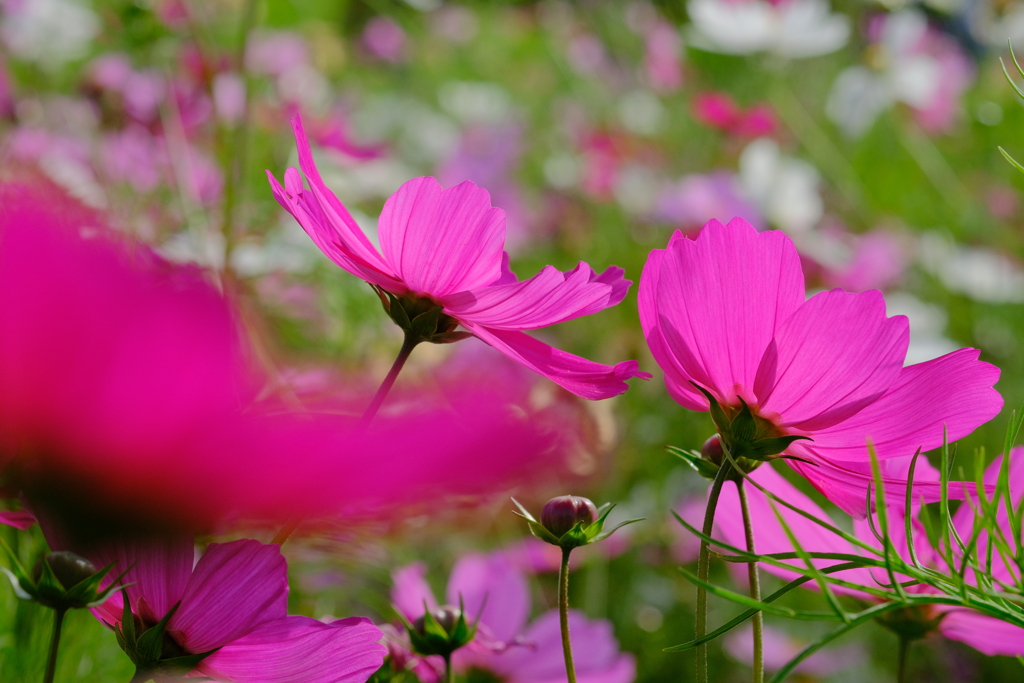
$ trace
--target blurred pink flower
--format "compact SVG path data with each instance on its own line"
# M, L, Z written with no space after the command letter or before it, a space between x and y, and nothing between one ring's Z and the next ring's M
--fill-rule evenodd
M172 609L176 607L164 634L183 652L178 657L216 650L198 664L191 674L234 683L314 683L363 682L381 666L386 648L378 643L382 635L368 618L356 617L325 623L308 617L287 615L288 567L278 544L267 545L251 540L211 544L195 564L193 543L190 537L177 537L165 540L124 541L83 552L96 566L114 565L110 577L124 573L136 629L151 629ZM121 594L117 594L92 612L111 629L121 628L124 604Z
M664 371L668 392L681 406L698 411L709 411L708 401L693 384L708 390L724 407L739 407L741 398L782 435L805 435L813 440L794 442L785 452L812 462L786 461L848 514L865 516L866 488L871 481L867 442L872 441L881 461L941 446L945 425L950 442L963 437L998 413L1004 401L994 387L1000 369L979 361L977 349L962 349L925 363L903 367L909 341L908 320L903 316L887 317L881 292L850 293L837 289L820 293L806 300L799 256L789 237L779 231L758 232L739 217L727 225L711 220L695 240L674 233L666 250L652 250L642 276L639 295L640 320L651 351ZM932 482L916 489L930 500L938 500L940 487ZM886 491L896 501L903 499L904 486L894 478Z
M623 301L630 284L620 268L612 267L598 275L584 262L566 274L548 266L532 279L520 282L510 269L504 248L505 230L504 211L491 207L488 193L469 181L445 190L434 178L417 178L407 182L385 202L378 224L381 252L373 246L346 209L323 182L317 170L299 117L293 120L301 165L311 189L304 189L302 175L292 167L285 172L285 188L267 171L275 197L297 220L323 252L345 270L394 295L430 298L466 329L501 352L585 399L603 399L626 391L626 378L647 376L639 370L637 361L624 361L610 367L553 348L524 333L598 311Z
M857 643L838 647L830 647L817 652L799 664L794 670L794 674L815 677L826 677L850 668L862 666L868 655L861 644ZM770 672L778 671L803 650L806 645L784 631L765 625L762 636L765 671ZM740 628L736 629L723 639L724 648L732 658L748 665L752 665L753 637L752 628Z
M366 25L362 34L362 44L371 55L385 61L399 63L404 57L406 42L406 36L404 30L391 18L384 16L374 16Z
M902 280L908 264L908 255L896 237L889 232L879 229L860 235L849 235L847 241L851 243L852 254L845 264L837 267L824 267L823 278L827 285L855 292L861 292L874 289L885 290L891 288Z
M357 161L367 161L385 156L387 152L387 146L383 144L371 144L365 145L354 141L350 133L348 117L341 108L335 107L325 118L313 118L310 123L310 136L317 145L338 152L350 159ZM290 107L293 116L298 114L298 107L294 105Z
M245 60L247 68L254 73L262 75L280 76L298 68L308 65L311 60L309 48L305 39L298 34L286 31L261 31L253 33L247 45Z
M753 138L773 135L778 131L779 125L773 108L767 104L755 104L745 111L739 107L728 93L720 92L705 92L696 94L692 107L694 117L698 122L737 136Z
M557 610L550 610L529 624L530 592L525 577L510 562L502 551L493 553L464 555L453 567L447 587L446 598L449 605L463 603L467 619L471 621L479 615L477 636L470 644L455 653L453 663L457 670L482 669L498 676L504 683L560 683L566 680L561 644ZM588 619L579 612L569 611L570 631L576 656L577 678L581 683L629 683L635 679L635 661L631 654L620 653L609 622ZM409 621L422 617L425 603L430 610L439 606L425 578L425 569L421 563L394 571L392 601Z
M1024 654L1024 629L971 610L943 605L935 605L926 610L926 620L944 613L936 628L944 637L964 642L986 654L1014 656ZM747 492L754 533L755 549L760 554L792 552L794 548L765 495L754 487L748 487ZM805 551L860 555L860 550L844 539L785 507L775 506ZM754 480L777 497L830 524L835 523L817 504L787 481L768 464L750 473ZM734 486L727 485L722 492L716 517L716 530L727 543L746 547L739 499ZM889 531L894 550L906 561L910 561L904 521L905 503L888 507ZM858 568L834 573L834 577L849 582L874 588L890 582L885 570ZM922 565L938 567L939 558L928 539L924 526L915 519L912 523L912 533L916 554ZM1024 490L1024 449L1013 450L1011 470L1011 491L1017 505ZM915 493L923 482L939 482L940 474L922 457L915 472ZM970 539L973 526L971 506L963 503L954 516L954 525ZM853 531L857 538L875 547L881 548L867 520L856 520ZM832 590L870 602L878 602L878 597L846 586L831 585ZM788 581L798 577L796 573L762 563L761 568ZM994 572L997 578L1014 582L1009 570L997 557ZM1001 459L997 459L986 471L986 483L995 484ZM889 462L899 468L905 480L911 458L899 458ZM822 568L842 562L835 560L815 560L815 565ZM911 592L929 591L927 587L916 586L906 589ZM790 563L805 567L801 559ZM897 574L897 580L904 581L908 578ZM979 540L979 547L984 546L985 540ZM817 589L812 581L807 587Z
M544 471L552 440L533 425L505 412L508 402L500 387L451 389L458 412L421 400L396 415L381 415L370 430L358 430L353 418L310 410L297 413L274 401L255 401L267 379L250 365L253 359L235 311L199 269L171 266L140 245L127 244L104 227L104 217L37 183L0 183L0 469L10 475L34 508L58 507L80 531L92 532L89 514L128 516L140 524L179 525L202 531L231 515L279 521L297 516L390 514L394 508L420 504L454 494L477 495Z
M158 187L166 170L167 158L163 144L146 129L138 124L131 124L120 131L104 136L100 142L100 157L107 177L114 182L128 182L137 192L150 192Z
M677 181L668 183L660 192L654 218L671 222L685 232L698 229L714 217L720 215L741 216L757 229L762 230L767 227L758 209L743 197L738 179L730 172L719 171L706 174L695 174L684 176Z
M13 112L14 104L14 94L12 89L11 82L4 60L0 57L0 117L5 117Z
M242 118L245 112L246 102L246 88L244 79L238 74L234 72L221 72L214 77L212 84L212 90L214 106L219 117L224 122L232 125L238 123Z
M513 176L518 166L522 151L521 128L515 124L488 126L471 126L466 128L454 153L440 164L436 172L438 181L447 188L470 180L488 189L494 204L502 206L506 216L506 249L513 252L529 240L530 217L519 187Z
M656 20L646 29L645 42L645 67L648 80L655 90L666 92L675 91L682 85L683 75L681 66L683 45L677 28L666 21Z

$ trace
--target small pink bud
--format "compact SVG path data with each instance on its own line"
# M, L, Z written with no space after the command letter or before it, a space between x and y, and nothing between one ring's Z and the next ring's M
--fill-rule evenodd
M724 452L719 434L714 434L705 441L701 448L701 454L703 459L716 465L721 466L724 458Z
M578 523L582 522L588 525L594 522L597 516L597 509L593 502L583 497L566 495L554 498L547 502L541 512L541 524L556 537L560 538Z

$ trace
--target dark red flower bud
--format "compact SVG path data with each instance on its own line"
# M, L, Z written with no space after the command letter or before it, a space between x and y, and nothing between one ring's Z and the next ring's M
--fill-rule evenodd
M701 454L703 459L718 466L722 465L724 457L724 452L719 434L714 434L705 441L701 448Z
M83 557L67 551L59 551L48 554L45 559L50 568L65 590L69 590L82 581L97 573L97 569L93 563ZM40 560L33 569L33 578L37 583L42 575L42 560Z
M586 525L593 523L597 517L597 509L594 503L587 498L567 495L554 498L547 502L541 511L541 524L557 538L561 537L578 523L582 522Z

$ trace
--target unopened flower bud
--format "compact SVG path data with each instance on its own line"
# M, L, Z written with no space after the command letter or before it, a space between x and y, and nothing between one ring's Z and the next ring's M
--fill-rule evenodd
M724 451L721 442L720 435L716 433L707 439L701 447L701 454L703 459L716 465L721 467L724 456Z
M98 571L94 564L85 558L67 551L59 551L48 554L44 558L55 576L66 590L70 589L93 575ZM38 582L43 575L42 559L33 567L33 580Z
M578 523L586 525L592 524L597 517L597 509L594 503L587 498L567 495L554 498L547 502L541 512L541 524L557 538L561 537Z
M431 613L434 618L449 635L453 632L457 623L462 614L460 609L450 606L445 605L440 607ZM425 636L425 615L413 621L413 626L417 633Z

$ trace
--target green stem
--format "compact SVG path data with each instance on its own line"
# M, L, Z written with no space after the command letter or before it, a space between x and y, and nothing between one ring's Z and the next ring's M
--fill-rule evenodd
M404 365L414 348L419 342L407 334L400 350L390 370L360 420L360 427L366 427L374 418L397 378Z
M763 661L763 612L757 611L752 618L753 636L753 683L762 683L764 678ZM736 482L741 506L747 551L752 554L756 552L752 526L746 490L742 479ZM751 599L761 602L761 595L758 566L757 562L749 562L748 567L749 592Z
M445 683L454 683L454 673L453 668L451 662L451 656L447 654L444 658L445 664L445 672L444 679Z
M562 643L568 683L576 683L576 674L574 666L568 619L569 599L568 591L569 561L571 549L563 548L559 576L559 609Z
M53 683L55 676L59 645L66 609L54 609L54 622L51 640L43 683Z
M706 536L710 536L713 529L715 513L722 488L731 471L731 465L724 461L719 469L710 491L704 519L702 532ZM696 614L695 641L706 635L707 627L707 589L698 585ZM708 677L707 646L703 643L696 647L696 683L707 683ZM698 563L698 578L706 582L709 576L710 554L710 548L708 542L702 539Z
M222 221L221 228L224 239L224 271L230 272L230 259L237 237L234 228L236 206L246 160L250 121L250 86L245 69L245 56L249 35L255 24L259 0L248 0L244 8L240 25L237 51L235 55L235 65L245 84L243 114L238 126L231 132L225 170L224 201L222 207Z
M906 665L910 642L908 638L900 637L899 640L898 665L897 674L897 683L904 683L906 679Z

